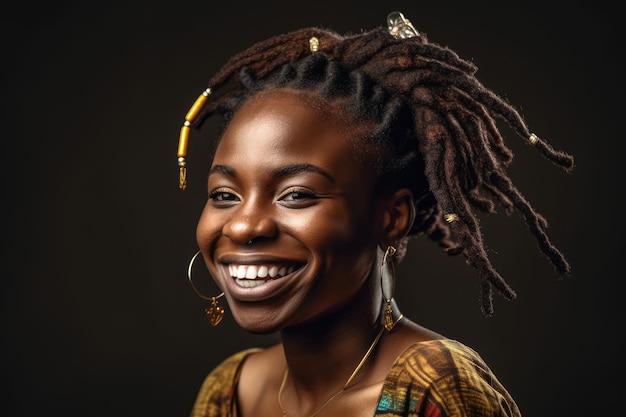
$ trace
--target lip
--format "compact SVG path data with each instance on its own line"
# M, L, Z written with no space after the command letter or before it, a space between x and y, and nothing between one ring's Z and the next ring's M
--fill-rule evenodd
M278 296L289 290L298 281L297 278L305 268L308 263L301 260L289 260L273 257L243 256L222 256L219 260L219 264L226 283L229 294L237 301L252 302L257 302L264 301ZM231 269L242 270L259 270L264 266L273 266L278 268L283 267L285 275L278 273L273 277L268 274L267 276L251 278L239 278L231 276L237 272ZM243 281L250 284L242 284L248 286L243 286L237 281ZM255 285L250 282L264 282L259 285ZM263 270L261 275L266 274Z

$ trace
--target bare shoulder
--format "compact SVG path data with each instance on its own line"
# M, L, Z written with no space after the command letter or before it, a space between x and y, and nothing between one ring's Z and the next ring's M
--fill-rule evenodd
M238 406L241 410L241 415L245 416L254 415L253 410L265 409L263 404L269 397L273 398L270 394L278 392L282 376L286 365L283 351L281 343L249 355L245 362L242 366L237 389Z
M447 338L440 334L415 323L407 318L403 318L394 329L387 337L387 343L384 343L384 347L383 349L385 356L392 360L394 360L408 348L417 343L435 340L442 340Z

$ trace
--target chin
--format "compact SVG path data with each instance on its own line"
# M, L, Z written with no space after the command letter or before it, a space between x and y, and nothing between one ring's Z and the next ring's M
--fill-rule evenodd
M234 318L238 326L243 330L251 334L264 335L275 333L281 330L281 326L277 319L277 314L269 314L266 312L261 313L252 311L248 311L244 313L233 313Z

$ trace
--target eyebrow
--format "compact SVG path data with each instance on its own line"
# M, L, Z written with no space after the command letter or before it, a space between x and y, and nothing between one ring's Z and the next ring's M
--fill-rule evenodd
M295 164L293 165L289 165L277 168L274 172L274 176L281 177L288 176L296 174L303 172L312 172L317 173L327 178L332 182L336 182L333 176L326 171L321 168L314 165L308 164Z
M291 176L303 172L312 172L317 173L327 178L332 182L336 182L335 178L326 171L321 168L311 164L294 164L280 167L274 170L274 176L279 177ZM230 166L222 165L216 165L210 169L209 175L216 173L220 173L229 176L234 177L236 174L236 170Z
M215 166L211 168L209 172L209 176L215 173L220 173L229 176L234 177L235 175L235 170L232 168L228 166L224 165L215 165Z

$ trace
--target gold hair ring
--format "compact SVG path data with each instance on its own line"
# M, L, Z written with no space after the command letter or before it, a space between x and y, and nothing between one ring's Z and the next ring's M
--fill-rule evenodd
M312 52L317 52L319 49L319 39L316 37L311 37L309 41L309 45L311 53Z
M458 215L454 213L449 213L444 216L445 221L449 223L452 223L456 221L459 221L460 219Z
M537 134L531 133L530 137L529 135L528 143L532 146L536 145L536 144L539 140L538 136L536 135Z
M182 127L181 127L179 139L177 157L178 155L179 177L179 188L183 190L186 189L187 182L186 179L186 159L191 125L203 107L211 93L211 89L207 87L195 101L187 113Z

